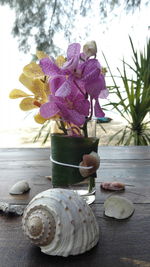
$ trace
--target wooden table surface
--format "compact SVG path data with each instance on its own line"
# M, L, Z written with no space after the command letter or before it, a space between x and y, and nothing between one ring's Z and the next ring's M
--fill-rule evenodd
M23 233L21 224L22 216L5 215L4 213L0 212L0 267L55 267L59 266L68 267L114 267L135 266L146 267L150 266L150 147L110 147L99 147L99 154L101 158L101 164L96 181L96 202L90 206L94 212L100 227L100 237L98 245L90 251L78 256L70 256L66 258L46 255L40 252L40 248L34 246L26 238ZM13 204L26 206L31 199L38 193L48 189L51 185L46 176L51 175L51 165L49 159L50 149L36 148L22 148L18 149L0 149L0 201L4 201ZM116 220L105 216L103 205L104 201L111 193L100 190L100 181L119 181L133 186L126 186L126 190L121 193L116 193L121 196L125 196L133 202L135 207L135 212L131 217L125 220ZM25 178L29 182L31 189L28 193L20 196L13 196L9 194L9 189L13 184Z

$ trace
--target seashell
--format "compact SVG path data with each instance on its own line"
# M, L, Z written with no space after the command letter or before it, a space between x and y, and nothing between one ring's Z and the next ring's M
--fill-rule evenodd
M23 181L20 181L13 185L9 191L9 193L13 195L15 194L17 195L22 194L26 192L30 189L28 182L25 180L21 180Z
M112 191L120 191L125 189L125 184L118 182L102 182L100 186L101 186L102 189Z
M105 215L109 217L112 217L118 219L125 219L131 216L134 211L134 207L132 202L126 198L114 195L106 199L104 203Z
M71 190L54 188L42 192L32 199L26 208L24 212L23 219L22 223L25 234L35 245L40 246L42 252L51 255L56 255L65 257L69 255L75 255L83 253L89 250L94 247L97 243L99 239L99 228L95 217L90 207L86 203L78 194Z
M79 168L80 174L84 177L88 177L92 174L95 173L98 168L99 168L100 164L100 158L98 154L97 153L93 151L94 152L92 152L89 154L84 154L83 157L83 161L78 165L86 167L93 166L93 168L89 169L85 169Z

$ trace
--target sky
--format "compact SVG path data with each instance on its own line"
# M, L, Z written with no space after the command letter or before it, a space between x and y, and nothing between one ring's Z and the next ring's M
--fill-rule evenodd
M18 78L22 71L23 66L29 63L31 59L30 54L26 54L19 52L18 47L17 40L12 37L11 30L14 19L14 13L8 6L0 6L0 54L1 58L0 71L1 76L0 89L0 111L1 117L0 130L20 127L37 126L33 119L29 117L25 119L26 115L23 111L19 110L19 100L13 100L9 99L9 93L13 88L24 89L22 85L19 83ZM90 27L92 30L89 39L84 41L94 40L97 42L98 50L98 58L105 67L105 63L101 53L103 51L113 71L115 72L117 67L121 64L121 60L123 56L130 61L131 59L131 51L128 37L130 34L134 41L135 47L142 49L149 34L148 27L150 25L149 16L149 9L142 6L142 11L138 11L134 14L126 15L121 12L118 17L119 18L110 19L107 27L107 31L104 33L103 25L98 25L98 19L97 8L95 8L95 17L90 19ZM80 32L84 31L85 24L87 23L86 18L80 19L80 27L76 28L77 33L80 29ZM66 42L64 42L64 50L66 47ZM33 53L35 52L33 46ZM60 39L59 35L58 42Z
M0 69L1 76L0 89L0 111L2 120L0 124L1 129L9 128L13 128L17 126L21 122L24 117L23 113L19 111L18 106L16 102L9 99L9 94L11 90L15 88L19 88L18 78L22 70L22 66L24 66L31 59L30 55L25 55L19 52L17 45L17 40L14 39L11 34L11 29L14 18L14 14L8 7L4 7L0 6L0 56L1 60Z

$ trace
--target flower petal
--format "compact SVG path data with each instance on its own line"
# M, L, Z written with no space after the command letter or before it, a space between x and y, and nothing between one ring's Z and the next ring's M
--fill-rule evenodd
M45 75L50 75L48 76L54 75L62 73L61 72L60 68L50 59L48 58L44 58L40 60L40 65L42 69L42 71L43 71Z
M94 59L91 59L87 61L83 64L82 63L83 72L83 76L82 80L86 82L90 82L96 80L98 77L100 73L101 68L99 63L98 60Z
M50 78L49 83L51 90L52 94L55 95L56 92L66 80L65 76L61 75L58 75L54 76L51 80Z
M105 114L101 108L97 99L95 102L94 110L96 118L97 117L104 117L105 115Z
M14 99L22 97L32 96L28 94L27 94L21 90L19 89L14 89L10 92L9 97L9 98Z
M90 57L96 55L97 51L97 46L95 41L89 41L91 42L87 42L83 47L83 52L88 56L86 57Z
M92 98L93 99L97 99L99 96L101 88L100 87L99 80L94 82L88 83L86 83L85 86L86 91Z
M76 87L79 93L79 89L82 94L83 95L87 94L86 93L85 88L85 82L84 82L79 78L75 78L73 79L75 86L76 84Z
M62 56L58 56L55 62L58 67L62 67L63 65L66 61L66 59Z
M81 114L80 114L75 110L68 110L68 116L69 114L68 119L69 121L78 126L80 126L84 124L85 120L85 116Z
M74 107L77 112L85 116L88 116L89 115L90 103L88 100L84 100L80 101L77 99L78 100L74 102Z
M98 99L96 98L100 97L100 93L101 94L101 98L105 98L107 97L107 95L108 91L105 91L106 89L104 76L101 73L98 78L92 81L85 84L85 88L87 93L94 99ZM101 91L103 91L102 95L101 92ZM106 97L104 97L105 95Z
M106 88L102 90L101 91L99 97L103 99L107 98L109 94L109 92L107 88Z
M37 106L33 104L36 99L28 97L26 98L25 98L21 101L19 106L21 110L26 111L31 110L35 108L37 108Z
M22 73L19 78L19 81L32 92L33 92L33 79L28 77L23 73Z
M68 96L71 92L72 88L71 83L68 82L70 81L66 81L59 87L60 88L56 91L55 96L64 97Z
M78 126L82 125L85 121L85 116L80 114L76 111L72 109L68 109L63 103L59 102L60 103L57 103L58 108L59 107L60 112L62 116L65 120Z
M23 68L23 72L27 77L32 78L41 78L45 75L44 74L40 66L41 65L36 64L35 62L31 62L31 63L27 65Z
M75 56L78 56L78 59L80 54L80 49L81 47L79 43L73 43L69 45L67 51L67 57L68 61Z
M62 67L62 71L64 75L67 74L69 75L70 74L76 70L78 65L79 59L79 57L78 56L74 56L74 57L69 60L70 61L65 62L65 63Z
M49 102L48 102L44 104L40 107L40 114L43 118L47 119L56 115L59 111L59 109L55 103L56 102L51 102L53 101Z
M36 55L39 60L43 58L49 57L48 56L48 55L42 51L38 51L40 50L36 51Z
M81 53L80 54L80 60L83 64L83 61L87 60L87 55L83 52Z
M101 88L100 94L101 96L99 97L103 98L107 98L108 94L108 90L106 88L105 79L103 74L101 73L99 77L99 84Z
M40 124L42 124L48 119L43 118L40 114L41 113L39 113L35 115L34 118L35 121Z
M47 100L47 96L45 92L45 84L39 79L34 79L33 82L33 90L32 90L36 98L39 98L43 101L41 102L46 102ZM50 94L50 91L49 92Z

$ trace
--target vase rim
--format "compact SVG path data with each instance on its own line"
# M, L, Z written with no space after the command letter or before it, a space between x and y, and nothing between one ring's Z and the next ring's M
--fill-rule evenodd
M53 133L52 132L51 137L54 136L67 138L72 139L86 139L91 140L89 139L94 140L99 140L99 138L97 137L91 137L77 136L71 136L59 133Z

